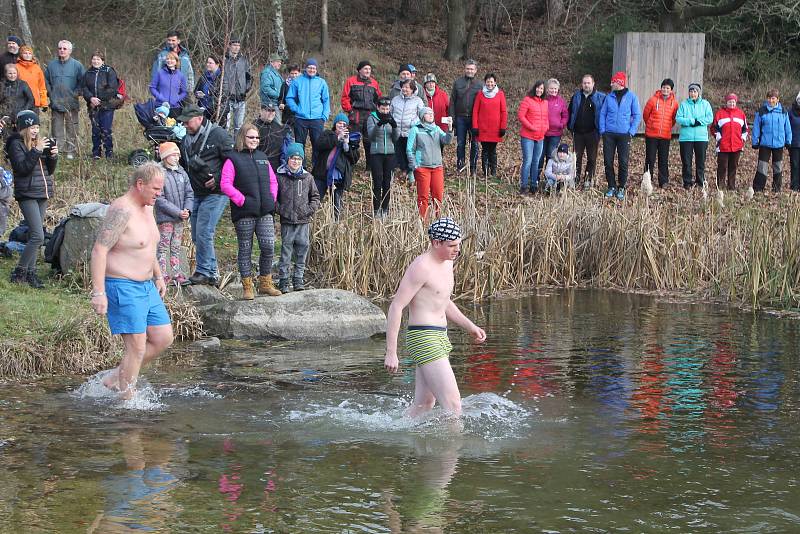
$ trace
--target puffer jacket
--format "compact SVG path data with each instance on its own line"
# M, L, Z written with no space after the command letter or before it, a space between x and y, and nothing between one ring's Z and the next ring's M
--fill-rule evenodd
M548 105L546 100L538 97L534 97L526 96L520 104L518 111L518 118L521 124L520 129L520 136L529 139L536 141L540 141L544 139L545 134L549 128Z
M545 135L552 137L561 137L564 129L567 125L569 118L569 112L568 107L564 99L559 95L552 96L548 95L545 99L548 104L548 116L549 126Z
M223 93L230 101L237 102L244 101L252 86L252 76L250 70L250 64L247 58L240 54L235 57L226 54L223 81Z
M713 112L710 103L701 97L696 100L692 100L688 98L681 102L676 115L676 121L681 127L680 129L679 142L699 142L708 141L709 137L708 127L713 123ZM699 126L694 124L699 122Z
M262 105L273 104L277 105L281 103L280 100L281 89L284 84L284 80L278 71L268 63L260 74L259 89L259 96Z
M149 87L151 95L155 98L157 105L167 101L170 107L180 107L188 93L187 79L179 69L171 70L165 66L157 72L152 79Z
M575 173L575 169L572 162L572 158L570 157L563 161L559 159L556 154L550 154L547 164L544 171L545 177L549 180L556 181L556 175L567 175L574 184Z
M645 123L645 136L649 138L662 139L671 139L672 131L676 121L676 116L678 109L678 104L673 92L666 100L663 95L659 89L647 102L643 111L643 119Z
M276 176L264 152L257 149L252 151L246 149L240 152L233 152L223 166L220 187L221 191L229 197L231 201L230 209L232 221L236 222L244 218L259 218L274 213L278 187Z
M321 133L313 144L314 151L316 160L312 170L312 174L316 180L326 181L329 168L328 164L328 160L332 151L338 147L342 148L339 152L338 156L333 164L342 176L342 182L336 186L341 188L345 191L349 190L352 183L353 168L360 158L359 142L349 140L348 150L343 149L343 142L338 141L338 136L334 130L326 130Z
M480 142L492 142L497 143L502 142L501 130L507 130L507 111L505 94L502 90L498 90L492 98L487 97L483 91L476 96L472 115L472 128L478 129L478 135L477 140Z
M195 84L194 72L188 50L181 46L179 46L178 54L179 60L178 67L184 74L187 79L187 87L193 87ZM165 61L168 54L172 50L166 43L164 46L155 57L151 70L151 78L155 76L158 71L165 66Z
M12 168L14 179L14 196L17 201L29 199L48 199L54 196L54 179L53 175L56 169L57 157L47 156L35 148L28 150L21 135L15 131L9 136L5 147L7 156Z
M168 222L177 222L181 220L180 214L183 209L191 210L193 206L194 195L188 175L184 169L179 165L174 168L168 167L161 162L165 179L162 191L156 199L154 211L157 224Z
M631 91L625 88L620 91L613 91L607 95L604 101L600 112L599 131L601 135L607 133L635 135L641 120L641 112L638 97Z
M302 168L295 174L291 172L287 166L283 165L277 170L278 193L277 210L282 224L305 224L310 223L312 216L318 209L320 205L320 196L317 190L313 176Z
M1 82L0 89L0 116L7 115L14 119L18 113L23 110L34 110L35 104L34 97L28 85L25 81L18 79L12 82L6 79Z
M370 145L370 154L375 154L386 155L395 153L394 138L393 132L394 128L390 123L379 124L380 118L377 112L372 112L367 120L367 134Z
M453 135L449 132L445 133L441 128L434 124L426 123L419 123L412 128L409 133L407 145L407 155L410 168L414 170L420 167L429 168L437 168L443 166L442 154L442 146L452 143Z
M464 76L455 80L450 96L450 116L455 117L471 117L475 98L481 90L483 86L483 82L476 77L470 78Z
M92 67L85 72L83 83L83 96L89 106L91 97L99 98L101 102L100 109L114 109L110 104L111 100L116 98L119 88L119 81L116 71L111 67L107 65L103 65L99 68Z
M34 105L37 107L44 107L49 105L46 82L43 71L35 57L32 61L27 61L20 58L17 62L17 66L19 78L27 83L34 97Z
M409 97L398 95L392 99L391 103L392 107L392 115L397 125L393 133L396 141L400 137L408 137L410 129L419 122L419 111L425 106L422 100L417 96L413 95Z
M327 121L330 114L330 97L328 83L318 75L311 77L305 72L293 80L289 87L286 99L286 103L297 118L311 120L321 119Z
M747 136L748 128L746 117L743 111L737 107L732 109L725 107L718 110L714 118L714 122L713 126L717 143L717 151L725 153L734 152L738 152L742 150Z
M74 111L79 108L78 96L81 92L81 86L85 72L84 66L72 57L64 62L57 58L48 63L45 73L45 79L51 107L58 112Z
M791 144L793 139L788 115L783 109L779 101L775 107L770 107L766 101L758 110L755 115L752 134L752 143L754 147L763 147L777 149Z
M800 148L800 106L795 102L789 111L788 117L792 134L792 139L790 145L793 148Z

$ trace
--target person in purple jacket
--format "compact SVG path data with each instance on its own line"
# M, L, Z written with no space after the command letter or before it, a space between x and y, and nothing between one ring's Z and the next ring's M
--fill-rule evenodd
M540 174L547 160L554 156L555 151L559 145L564 128L566 127L569 119L569 112L567 102L559 95L560 87L560 83L556 78L552 78L546 81L546 98L548 105L548 112L549 126L544 138L544 144L538 167Z
M187 95L187 78L178 67L179 63L179 59L177 54L173 52L169 52L166 57L164 67L156 71L149 86L150 92L159 106L166 102L171 110L170 115L174 117L180 114L180 110Z

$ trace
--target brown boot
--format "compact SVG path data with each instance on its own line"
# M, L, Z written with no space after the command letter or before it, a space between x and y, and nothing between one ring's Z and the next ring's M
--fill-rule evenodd
M255 297L253 282L252 277L242 277L243 295L243 300L253 300Z
M260 275L258 278L258 294L261 295L275 296L279 296L283 293L275 287L273 283L272 275Z

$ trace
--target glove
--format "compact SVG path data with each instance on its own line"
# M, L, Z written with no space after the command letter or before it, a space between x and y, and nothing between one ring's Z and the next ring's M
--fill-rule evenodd
M473 137L477 137L479 134L479 129L477 128L472 128L471 131Z
M694 127L698 127L702 126L699 120L696 119L693 125Z
M379 118L377 124L379 126L386 125L384 124L389 124L390 120L390 118Z
M499 131L500 137L504 137L506 134L506 129L500 129L500 133Z
M397 128L397 124L394 118L392 117L390 117L388 122L392 127L393 128Z

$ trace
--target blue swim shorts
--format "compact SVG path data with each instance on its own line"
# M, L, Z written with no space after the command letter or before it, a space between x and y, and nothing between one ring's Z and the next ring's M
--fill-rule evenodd
M145 333L148 326L152 326L170 324L170 318L156 287L152 280L143 281L115 278L106 278L105 283L108 305L107 316L110 328L112 334L134 334Z

